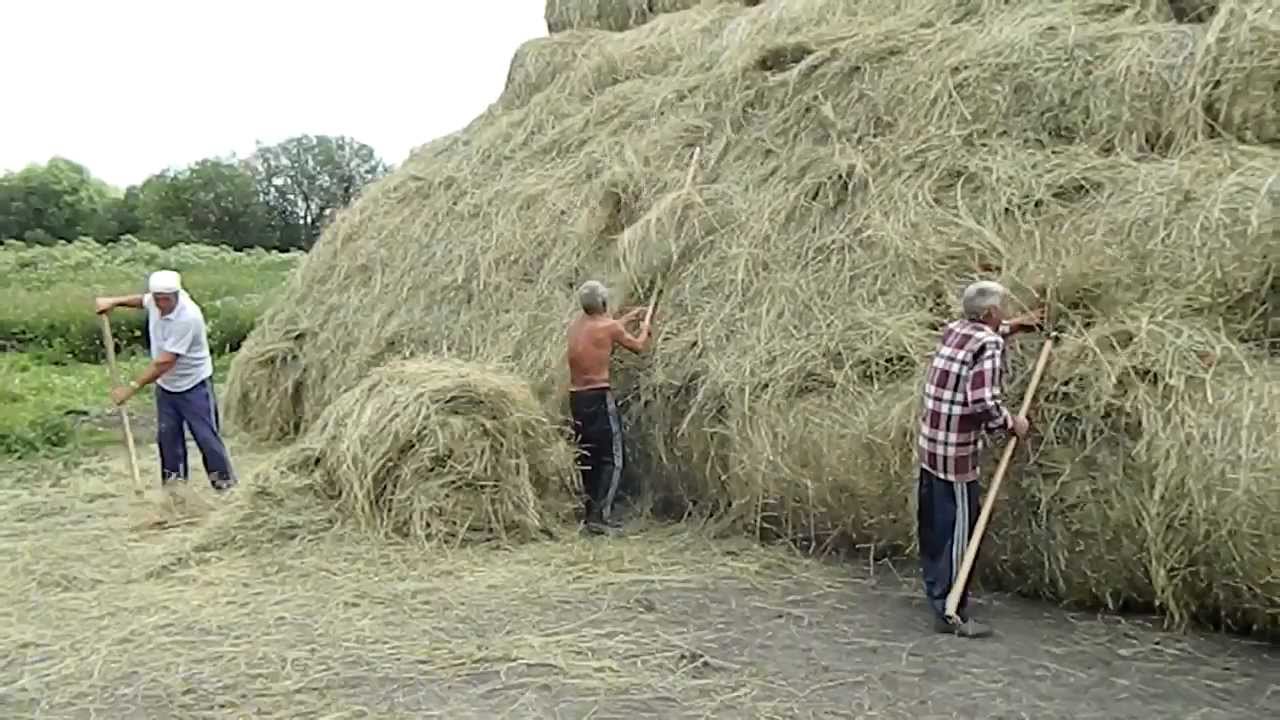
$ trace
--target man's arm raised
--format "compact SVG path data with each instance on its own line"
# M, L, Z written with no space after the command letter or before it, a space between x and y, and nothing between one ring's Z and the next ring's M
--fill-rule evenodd
M621 322L616 322L614 326L613 337L614 342L637 354L644 351L650 337L650 324L646 322L642 322L640 331L638 335L632 336L625 328Z
M95 309L98 314L108 313L116 307L127 307L141 309L144 307L144 295L127 295L129 296L105 297L99 297L95 299Z
M1001 325L999 334L1004 337L1012 337L1018 334L1027 333L1040 329L1044 322L1046 313L1045 307L1041 307L1030 312L1008 318Z

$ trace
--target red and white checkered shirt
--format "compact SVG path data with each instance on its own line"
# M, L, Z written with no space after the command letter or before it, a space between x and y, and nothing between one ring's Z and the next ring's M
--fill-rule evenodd
M954 482L978 480L983 431L993 434L1001 433L1009 428L1011 417L1001 399L1001 380L1004 367L1004 325L999 333L980 323L968 320L956 320L945 327L926 376L918 448L922 466L937 477Z

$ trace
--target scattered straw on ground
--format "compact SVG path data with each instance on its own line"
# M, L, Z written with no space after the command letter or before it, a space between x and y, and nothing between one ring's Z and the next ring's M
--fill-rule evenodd
M0 481L0 710L6 717L505 718L556 717L782 718L839 717L930 718L975 717L1104 718L1182 715L1213 719L1263 715L1280 660L1261 644L1155 633L1139 624L1074 618L1027 604L990 597L982 606L1003 634L983 645L930 635L915 581L902 582L883 565L869 573L818 564L749 541L709 541L695 527L641 527L622 539L589 538L433 551L360 533L342 532L155 576L149 571L200 532L194 525L151 531L132 522L127 468L122 460L109 466L41 473L40 483L18 472ZM250 470L270 455L239 453ZM203 487L190 488L219 504Z

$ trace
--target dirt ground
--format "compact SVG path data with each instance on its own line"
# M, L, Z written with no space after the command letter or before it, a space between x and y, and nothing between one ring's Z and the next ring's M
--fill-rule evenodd
M744 541L712 540L693 527L636 526L623 538L570 538L509 549L479 548L428 552L342 531L274 548L229 547L194 566L160 572L165 562L189 549L196 523L154 530L145 521L155 515L185 516L157 492L140 499L130 495L122 457L84 467L22 466L0 472L0 476L0 717L83 718L997 718L1280 718L1280 653L1275 646L1220 636L1162 633L1140 619L1099 618L1005 596L981 597L976 611L998 629L995 638L976 641L932 635L912 568L821 564ZM143 447L144 472L154 473L153 450Z

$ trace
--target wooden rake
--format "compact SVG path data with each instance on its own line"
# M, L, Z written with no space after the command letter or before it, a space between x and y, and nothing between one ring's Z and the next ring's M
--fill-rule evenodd
M129 458L135 491L142 492L144 488L142 483L136 449L128 413L124 406L120 404L118 408L120 415L126 444L129 454ZM110 382L113 388L120 385L115 356L113 336L109 319L105 313L100 316L104 344L108 365Z

